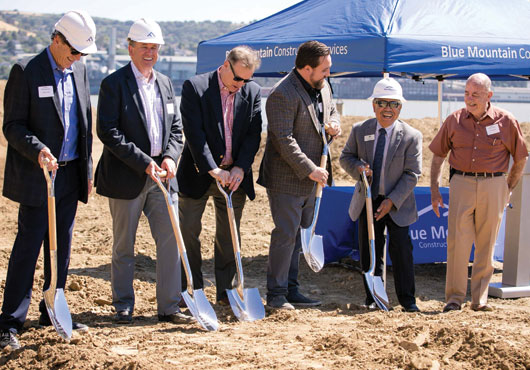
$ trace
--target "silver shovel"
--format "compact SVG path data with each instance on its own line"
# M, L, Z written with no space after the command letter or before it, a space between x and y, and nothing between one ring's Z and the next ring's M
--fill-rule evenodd
M66 300L63 289L56 289L57 283L57 243L55 199L54 186L56 170L53 170L51 176L47 169L48 160L44 160L43 170L47 185L48 201L48 223L50 266L50 283L48 288L43 293L45 303L50 320L59 335L64 339L69 341L72 334L72 321L69 309Z
M241 321L253 321L265 318L265 309L257 288L244 288L244 280L239 241L234 211L232 203L232 198L233 190L228 194L223 188L220 183L216 181L218 187L226 200L233 247L236 262L237 274L237 284L235 288L226 290L231 307L236 317Z
M371 193L371 189L364 171L362 173L362 179L365 188L366 208L368 231L370 246L370 266L368 271L364 273L364 276L366 283L373 298L378 307L385 311L389 311L389 301L382 278L374 275L375 265L375 236L373 220L373 210Z
M319 211L322 195L323 186L319 183L316 190L315 202L313 218L311 225L307 228L301 228L301 241L303 254L309 266L313 271L318 272L323 268L325 260L323 242L323 237L320 235L315 235L315 230L318 218ZM323 151L320 162L320 168L326 168L327 159L330 145L333 140L327 141L325 132L323 128L322 133L324 144Z
M159 177L166 177L165 171L155 176L155 181L163 193L166 203L172 226L183 267L184 267L187 281L187 289L182 292L182 296L190 312L200 325L205 329L211 331L217 330L219 326L215 312L206 297L202 289L193 290L193 282L190 268L184 243L180 229L177 211L178 197L176 193L171 195L169 191L169 182L167 190L161 181Z

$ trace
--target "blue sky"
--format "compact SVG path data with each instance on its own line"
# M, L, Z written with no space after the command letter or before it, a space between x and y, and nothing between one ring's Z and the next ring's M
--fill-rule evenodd
M193 20L197 21L210 20L223 20L235 22L247 22L264 18L301 1L302 0L263 0L259 1L251 0L161 0L147 1L115 0L88 0L71 2L52 0L24 0L15 2L11 0L0 0L0 10L14 10L43 13L62 13L74 9L86 9L93 17L103 17L120 20L133 20L143 17L151 18L157 21L176 21Z

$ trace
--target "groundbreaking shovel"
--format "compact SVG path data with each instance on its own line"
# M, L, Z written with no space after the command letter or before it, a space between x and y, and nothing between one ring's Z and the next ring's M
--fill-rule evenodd
M70 340L72 333L72 321L69 309L66 300L63 289L56 289L57 283L57 244L55 199L54 186L56 170L53 170L51 176L47 169L48 160L44 160L43 170L47 185L48 201L48 224L49 244L50 266L50 283L48 288L43 292L45 304L47 309L48 315L54 327L59 335L66 340Z
M325 259L323 244L323 237L320 235L315 235L315 229L317 223L323 188L321 184L319 183L316 190L315 202L313 219L311 225L307 228L301 228L301 241L303 254L308 264L313 271L318 272L323 268ZM322 135L324 143L323 153L321 157L320 166L322 168L326 168L327 159L329 150L329 145L331 144L332 140L328 143L324 129L322 129Z
M364 278L371 294L378 307L385 311L389 311L389 301L381 276L374 276L375 264L375 240L373 218L373 209L372 204L371 189L364 171L362 173L362 179L365 188L366 208L368 231L370 246L370 266L368 271L364 273Z
M232 198L233 190L228 194L223 188L220 183L216 181L218 187L220 191L226 199L233 248L236 261L237 275L237 284L235 288L226 290L231 307L236 317L241 321L253 321L265 318L265 310L257 288L244 288L244 281L242 264L241 259L240 247L234 211L232 203Z
M200 325L205 329L211 331L217 330L219 326L215 312L206 297L202 289L193 290L193 283L191 271L188 260L186 250L180 229L177 211L178 198L176 193L171 195L169 191L169 182L167 190L161 181L159 177L166 177L165 171L158 174L155 181L163 193L166 203L177 245L185 272L187 281L187 290L182 292L182 296L190 312Z

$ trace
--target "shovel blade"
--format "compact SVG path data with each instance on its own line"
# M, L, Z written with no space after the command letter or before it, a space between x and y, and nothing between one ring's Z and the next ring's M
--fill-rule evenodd
M306 229L301 229L301 233L302 249L306 261L311 269L315 272L319 272L323 268L325 259L324 255L323 238L321 235L312 234L311 228Z
M212 307L210 303L207 299L202 289L198 289L193 291L193 297L186 291L182 291L182 296L190 312L200 325L205 329L209 331L216 331L219 325L217 319L215 312Z
M373 276L371 273L367 272L364 275L365 280L371 295L375 302L379 308L385 311L389 311L389 301L386 293L382 279L378 276Z
M237 290L238 289L228 289L226 290L230 305L236 317L241 321L254 321L263 319L265 316L265 309L257 288L251 288L249 289L243 289L243 300Z
M50 320L58 334L65 340L69 341L72 334L72 321L69 309L66 300L63 289L56 289L55 291L48 289L44 293L44 299Z

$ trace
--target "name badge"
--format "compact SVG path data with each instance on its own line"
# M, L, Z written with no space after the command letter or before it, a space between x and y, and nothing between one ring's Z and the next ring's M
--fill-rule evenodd
M166 105L168 114L174 114L174 107L173 103L169 103Z
M500 132L499 126L498 124L494 124L486 127L487 135L490 135L495 134Z
M52 97L54 96L53 87L54 86L39 86L38 88L38 92L39 98L43 98Z
M372 135L365 135L364 137L364 141L366 142L370 141L374 141L375 139L375 134L370 134Z

